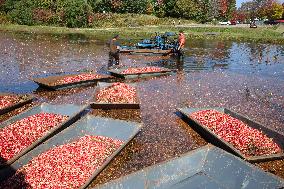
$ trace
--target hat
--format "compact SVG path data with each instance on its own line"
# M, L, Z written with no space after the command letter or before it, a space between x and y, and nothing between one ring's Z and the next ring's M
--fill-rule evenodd
M112 38L118 38L120 36L117 34Z

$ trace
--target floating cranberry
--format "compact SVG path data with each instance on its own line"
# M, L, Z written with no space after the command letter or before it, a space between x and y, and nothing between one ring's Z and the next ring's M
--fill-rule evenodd
M260 131L256 129L250 127L241 121L228 115L224 113L221 113L215 110L200 110L202 111L195 112L190 115L192 117L202 124L208 128L221 138L231 144L243 154L246 156L254 156L269 155L274 154L281 153L281 149L272 139L268 137Z
M11 177L2 183L1 182L0 188L4 189L17 188L38 188L36 189L78 188L83 185L94 172L105 162L107 158L115 152L123 143L122 141L102 136L90 136L86 135L73 142L55 147L41 154L34 158L28 163L20 169Z
M96 100L101 103L137 103L136 90L133 86L132 88L131 86L124 83L114 83L112 85L100 90L98 94L96 96Z
M68 116L66 116L50 113L41 113L32 115L17 121L5 127L0 129L0 155L1 157L0 164L3 164L4 162L9 160L19 153L24 149L43 136L51 129L57 126L68 118Z
M64 77L64 78L57 81L55 82L61 84L65 84L77 82L89 80L98 79L102 78L102 76L97 74L81 74L74 76L70 76Z
M20 99L16 96L8 95L4 95L6 96L0 96L0 109L3 109L12 105Z

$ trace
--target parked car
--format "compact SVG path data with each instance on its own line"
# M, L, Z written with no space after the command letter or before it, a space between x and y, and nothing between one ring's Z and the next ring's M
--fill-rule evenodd
M275 22L277 22L279 24L284 24L284 19L280 20L275 20Z
M229 21L222 21L218 23L221 25L230 25L232 23Z
M237 23L237 21L233 20L231 20L230 23L230 25L236 25Z
M263 22L265 23L263 24L272 25L276 25L280 23L275 20L267 20Z

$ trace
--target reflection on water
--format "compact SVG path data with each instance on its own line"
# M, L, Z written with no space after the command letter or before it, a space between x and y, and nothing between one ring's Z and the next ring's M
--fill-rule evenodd
M200 70L212 71L221 69L230 72L234 72L246 74L254 74L273 77L277 77L280 79L284 79L284 55L283 51L284 47L279 45L256 44L246 43L227 42L207 41L207 43L202 42L198 42L192 41L187 48L184 60L184 72L194 72Z
M1 69L0 74L0 92L9 92L26 93L36 91L38 85L31 81L30 78L66 73L72 73L81 70L95 70L105 73L108 59L108 50L105 41L92 40L82 34L56 35L37 35L29 33L0 33L0 65ZM188 78L194 73L195 82L201 81L205 76L211 73L217 75L228 74L233 76L226 80L229 80L237 75L239 77L253 77L242 84L242 90L247 91L260 101L270 102L268 94L273 94L268 86L258 86L262 84L250 82L257 77L267 79L275 84L278 82L280 86L284 83L284 57L283 46L279 45L243 43L238 43L230 41L204 40L192 40L188 39L184 57L180 59L168 56L161 56L121 55L121 63L127 66L135 66L143 64L163 66L177 70L176 72L178 81L184 85L189 82ZM257 95L255 88L263 91L265 97ZM221 83L212 81L216 85L221 85ZM282 102L282 98L275 103L277 104ZM226 81L219 81L224 83Z
M22 86L25 86L23 91L28 92L35 90L36 86L29 82L29 78L42 75L49 75L57 73L68 73L83 69L89 69L104 70L107 62L107 49L104 42L95 43L82 34L71 34L64 36L55 36L11 33L5 34L0 34L1 47L1 55L0 59L1 73L0 81L2 90L8 90L7 85L16 87L14 92L21 92L17 84L24 82ZM122 57L122 64L129 65L147 63L153 65L159 65L185 72L214 71L221 71L233 72L241 74L252 74L270 77L276 77L282 80L284 79L284 59L283 46L279 45L258 44L246 43L239 43L227 41L188 40L184 58L180 61L175 58L163 57L151 56L126 56Z
M1 43L0 50L1 55L0 60L1 71L0 74L0 88L7 90L5 86L15 86L15 89L9 88L14 92L20 92L15 85L25 82L29 82L29 79L35 76L43 75L52 73L71 72L87 68L92 69L97 69L102 65L96 62L104 62L107 53L104 50L104 45L98 46L91 43L75 43L73 37L70 41L69 37L62 37L62 38L46 36L35 36L33 39L30 34L6 34L0 33L0 39ZM36 89L38 87L29 83L22 88L23 92L30 92Z

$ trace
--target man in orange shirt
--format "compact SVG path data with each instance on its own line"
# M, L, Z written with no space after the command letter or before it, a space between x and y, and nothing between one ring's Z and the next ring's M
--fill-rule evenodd
M180 57L183 53L183 47L184 49L186 39L183 31L182 30L178 31L181 33L179 33L178 42L178 46L177 51L178 49L178 54Z

